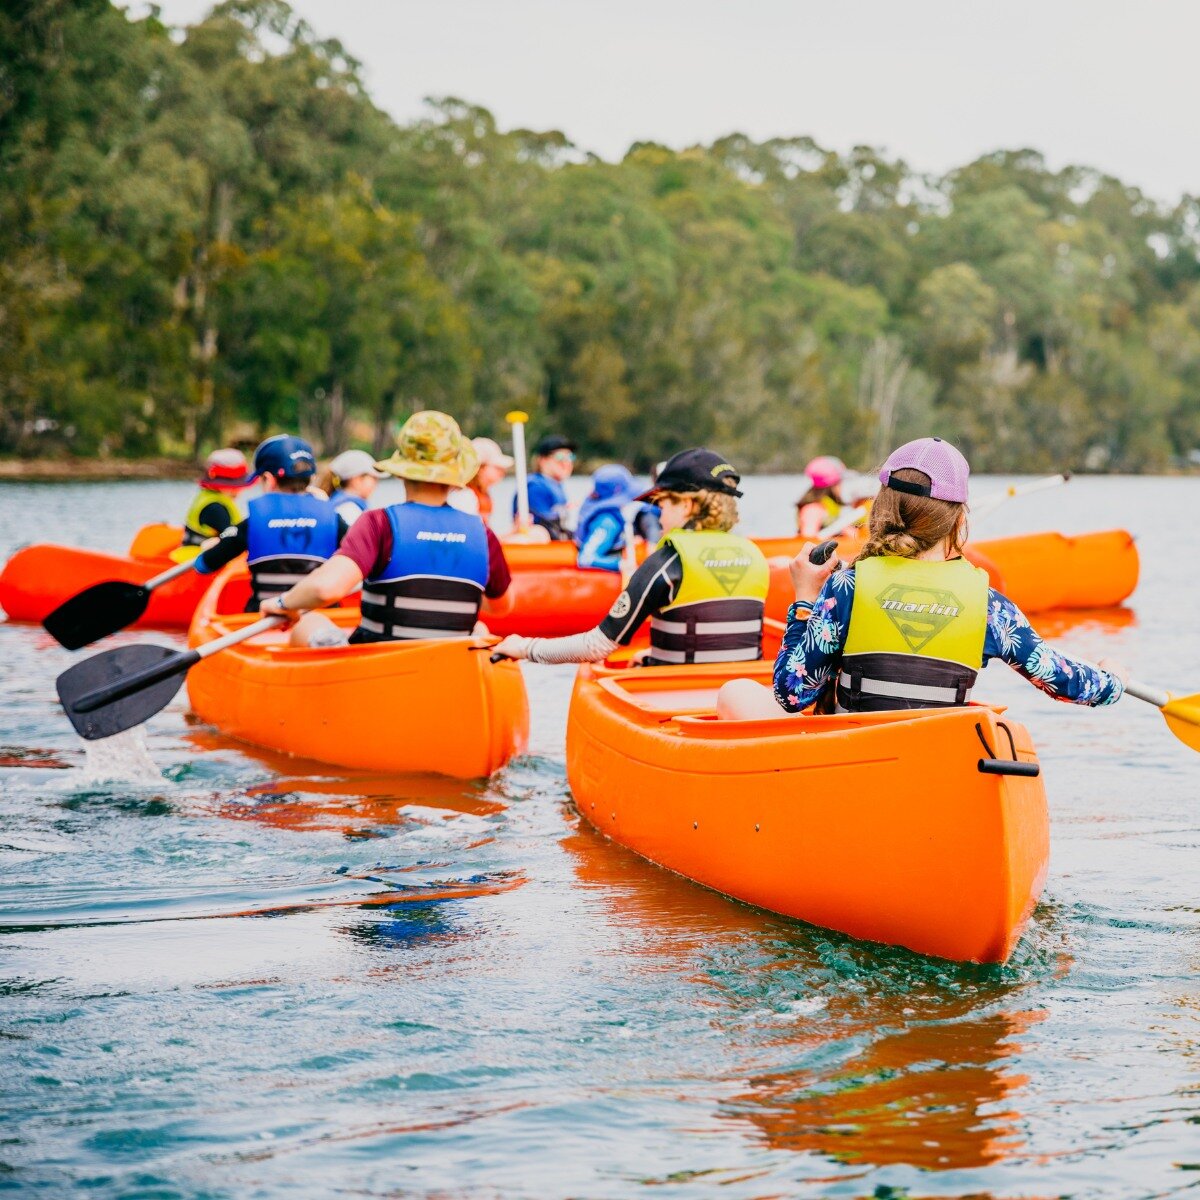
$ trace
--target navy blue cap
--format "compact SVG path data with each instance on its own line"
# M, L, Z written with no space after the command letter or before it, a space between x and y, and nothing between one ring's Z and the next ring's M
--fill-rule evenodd
M694 448L679 452L662 464L651 488L638 497L644 501L657 492L692 493L704 490L713 491L739 498L743 494L738 489L740 474L721 455L705 448Z
M271 475L277 478L294 478L312 475L316 469L316 459L312 448L308 442L292 435L277 435L262 442L255 452L254 465L256 473L263 475Z

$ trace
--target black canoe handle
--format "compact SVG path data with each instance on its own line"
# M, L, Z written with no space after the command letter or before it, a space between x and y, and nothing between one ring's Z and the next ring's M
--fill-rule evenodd
M810 563L817 566L825 564L837 549L837 541L832 538L819 544L809 551L808 558Z
M981 758L978 762L979 773L1008 776L1027 777L1031 778L1040 776L1040 764L1035 762L1028 762L990 758Z
M1008 738L1013 756L1010 760L996 758L992 749L986 740L981 723L977 722L975 727L978 737L989 757L978 759L978 772L988 774L1031 778L1040 776L1040 764L1036 762L1022 762L1017 759L1014 739L1011 730L1002 722L997 722L999 728L1003 729Z

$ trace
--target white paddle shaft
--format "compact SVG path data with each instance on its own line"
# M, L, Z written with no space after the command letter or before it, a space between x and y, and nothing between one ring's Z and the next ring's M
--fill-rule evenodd
M183 575L195 568L195 559L176 565L146 581L142 586L148 590L153 590L159 586Z

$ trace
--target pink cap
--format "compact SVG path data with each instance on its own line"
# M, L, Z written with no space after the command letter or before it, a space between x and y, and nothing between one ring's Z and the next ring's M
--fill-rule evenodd
M944 501L966 503L968 498L969 463L957 448L939 438L928 437L908 442L891 453L880 472L879 479L884 486L907 493L925 495ZM916 470L928 475L931 481L928 491L917 484L899 480L891 483L891 472L906 468Z
M814 488L827 488L836 486L843 479L845 470L844 464L838 459L830 456L821 456L811 460L806 466L804 472L809 478Z

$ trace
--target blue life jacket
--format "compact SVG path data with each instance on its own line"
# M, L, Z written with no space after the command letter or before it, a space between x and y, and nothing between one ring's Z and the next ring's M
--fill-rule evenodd
M482 518L445 505L435 506L406 502L385 509L393 537L391 557L382 569L365 581L362 596L360 625L352 637L354 643L422 638L467 637L472 633L490 572L488 540Z
M368 502L360 496L338 489L330 497L329 502L335 509L344 503L351 503L357 506L360 510L364 512L368 510Z
M562 522L567 513L568 503L566 492L561 482L538 473L532 473L527 478L527 491L530 514L534 523L549 529L553 540L570 540L571 535L563 528ZM518 514L518 499L514 495L513 506L513 516Z
M247 557L252 583L252 604L254 608L270 597L283 594L332 555L338 548L339 527L337 513L329 502L305 493L272 492L251 501L248 506L247 531Z
M579 546L577 564L580 568L620 571L626 531L624 521L619 510L610 507L589 513L586 525L586 536L580 537L585 528L583 521L576 537Z

